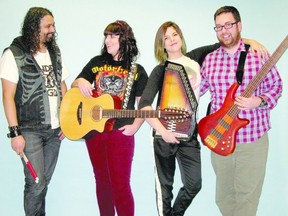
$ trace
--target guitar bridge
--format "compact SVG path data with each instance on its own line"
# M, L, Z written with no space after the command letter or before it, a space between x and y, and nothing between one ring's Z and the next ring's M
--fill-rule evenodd
M206 137L204 141L206 142L206 145L207 143L210 147L215 148L217 144L217 142L214 138L214 137L210 135Z

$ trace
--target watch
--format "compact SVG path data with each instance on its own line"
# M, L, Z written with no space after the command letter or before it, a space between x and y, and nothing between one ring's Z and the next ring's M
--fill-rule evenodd
M260 100L261 98L261 102L259 106L259 107L263 107L263 106L267 105L267 103L262 96L259 96Z

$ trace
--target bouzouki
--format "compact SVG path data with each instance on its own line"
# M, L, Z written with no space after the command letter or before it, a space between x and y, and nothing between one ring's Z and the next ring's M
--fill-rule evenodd
M112 131L115 119L120 118L157 118L167 120L184 121L190 118L190 114L186 110L175 108L167 108L160 110L137 110L119 109L122 105L121 100L108 94L104 94L100 96L90 97L84 97L78 88L73 88L67 91L62 100L60 107L60 123L61 129L66 137L72 140L76 140L85 137L89 132L94 130L101 133L104 132Z
M239 118L238 115L240 111L234 103L235 99L234 98L235 93L239 87L239 83L234 83L228 90L224 101L222 106L219 110L212 114L205 117L199 121L198 127L198 131L202 141L209 149L216 153L220 155L226 156L234 152L236 145L235 141L238 130L248 124L249 124L249 120ZM276 50L259 71L254 77L245 89L241 94L241 96L246 97L251 97L253 93L264 79L271 69L277 62L288 47L288 35L279 46Z

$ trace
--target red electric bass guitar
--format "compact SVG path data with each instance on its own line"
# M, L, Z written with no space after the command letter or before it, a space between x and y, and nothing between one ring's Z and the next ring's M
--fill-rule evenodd
M229 89L227 93L226 97L222 106L219 110L212 114L205 117L199 121L198 127L198 131L202 141L206 146L214 152L220 155L226 156L234 152L236 146L235 139L236 135L239 129L245 125L249 124L249 120L239 118L238 115L240 111L234 103L235 99L234 98L235 93L239 86L238 83L234 83ZM287 48L288 44L288 36L287 36L272 55L263 66L257 74L251 81L241 95L241 96L246 97L251 97L253 93L264 79L269 72L271 68L275 65Z

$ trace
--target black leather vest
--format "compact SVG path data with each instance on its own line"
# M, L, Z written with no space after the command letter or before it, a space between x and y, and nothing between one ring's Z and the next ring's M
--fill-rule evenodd
M41 74L41 70L39 66L34 58L31 53L26 51L25 46L22 42L21 37L17 37L19 38L15 38L9 48L12 52L15 58L19 73L19 79L14 100L16 105L18 123L20 127L24 128L27 127L36 127L40 124L45 125L51 124L50 115L50 110L48 96L49 92L46 91L45 81ZM56 78L58 103L58 110L60 106L60 102L62 98L61 88L62 68L61 55L60 51L58 47L56 47L55 51L49 50L51 61L53 66L53 70Z

